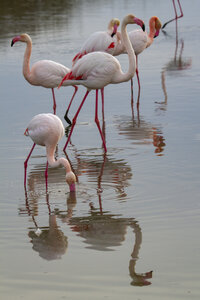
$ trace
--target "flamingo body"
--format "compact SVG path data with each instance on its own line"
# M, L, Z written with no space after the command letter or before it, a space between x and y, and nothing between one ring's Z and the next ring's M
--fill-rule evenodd
M100 52L92 52L85 55L80 59L76 63L72 68L70 72L66 78L62 82L66 85L81 85L85 86L88 90L95 89L100 89L111 83L118 83L120 79L119 80L120 75L124 76L123 75L119 61L111 55L107 53L98 51ZM133 68L129 76L133 76L135 71Z
M50 113L46 114L39 114L32 118L32 119L29 123L26 130L26 135L30 137L33 141L34 143L39 145L48 147L53 146L51 147L56 146L59 141L64 135L64 127L60 119L56 116Z
M113 54L115 48L118 41L117 36L116 38L117 29L120 24L120 22L118 19L114 18L109 22L107 31L100 31L92 33L84 43L82 46L80 51L76 55L73 59L73 64L74 64L83 56L88 53L98 51L102 51L106 52L110 54Z
M154 38L158 36L162 25L158 17L155 16L150 18L149 23L149 34L145 31L138 29L131 31L128 33L130 41L134 50L136 56L142 52L147 48L153 43ZM113 54L115 56L122 54L127 53L126 49L123 42L121 38L121 33L119 32L117 33L119 40L120 38L121 42L117 44Z
M58 63L50 60L40 60L32 65L31 72L28 76L25 77L28 82L33 85L37 86L41 86L47 88L56 88L62 79L65 74L70 71L70 69L61 64Z
M57 116L50 113L47 114L43 113L44 114L39 114L32 118L27 127L24 134L30 137L34 143L34 144L24 164L25 170L25 174L24 183L26 186L26 174L27 164L33 150L36 144L42 146L46 147L47 162L47 167L45 172L46 180L46 186L47 184L48 163L53 168L57 167L61 165L66 169L66 181L70 187L70 191L75 191L75 183L76 179L74 174L71 169L71 167L67 159L63 158L59 158L58 160L55 160L54 156L57 144L64 135L64 127L61 120Z

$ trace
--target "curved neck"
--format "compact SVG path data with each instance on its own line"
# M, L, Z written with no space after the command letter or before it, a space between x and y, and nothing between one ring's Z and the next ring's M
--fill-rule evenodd
M32 44L31 40L27 40L29 41L26 41L27 47L26 45L26 49L24 55L23 70L23 74L26 79L29 80L30 72L30 58L32 50Z
M155 33L156 33L155 25L155 21L154 19L150 19L149 24L149 31L148 38L147 47L151 45L153 42Z
M127 22L125 19L122 23L121 30L121 38L128 55L129 63L129 68L127 72L126 73L122 73L120 77L117 82L122 82L130 80L134 75L136 70L136 58L135 53L131 44L127 31Z
M55 168L56 167L60 166L61 165L65 168L66 172L67 173L71 171L71 167L67 159L63 158L59 158L58 160L55 160L54 154L55 152L55 148L57 147L46 147L46 149L47 159L50 166Z

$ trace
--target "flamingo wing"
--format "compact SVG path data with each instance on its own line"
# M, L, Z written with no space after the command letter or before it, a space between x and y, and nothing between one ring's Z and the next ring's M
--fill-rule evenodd
M26 131L33 141L35 143L39 145L44 146L51 144L55 144L63 137L64 133L64 129L63 125L61 121L57 116L50 113L48 114L39 114L34 117L33 118L29 123Z
M37 85L39 85L48 88L53 88L57 87L60 82L65 75L67 73L71 70L70 69L61 64L55 62L50 60L42 60L37 62L32 66L31 71L31 80L32 84Z
M79 53L77 53L73 60L73 64L74 63L83 56L91 52L99 51L103 51L108 53L113 54L115 48L118 41L116 36L112 37L106 32L101 31L93 33L87 40L86 40L81 49Z

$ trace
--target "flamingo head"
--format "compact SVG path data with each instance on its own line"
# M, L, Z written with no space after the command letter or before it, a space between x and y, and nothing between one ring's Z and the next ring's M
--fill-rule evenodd
M117 32L117 30L120 24L120 20L116 18L113 18L110 22L108 27L109 31L113 32L111 33L111 37L113 37Z
M145 30L145 25L143 21L143 20L140 19L131 14L130 14L125 17L127 25L128 24L135 24L139 25L142 29L144 32Z
M20 35L19 35L13 38L11 42L11 47L17 42L19 42L17 41L28 43L26 42L31 42L31 39L29 35L25 33Z
M155 35L154 33L154 38L156 38L159 34L160 30L162 26L160 19L157 17L155 16L151 18L149 22L149 27L154 27Z
M68 171L70 172L67 172L66 177L66 181L69 186L70 190L70 192L75 192L75 185L76 179L75 175L72 171Z

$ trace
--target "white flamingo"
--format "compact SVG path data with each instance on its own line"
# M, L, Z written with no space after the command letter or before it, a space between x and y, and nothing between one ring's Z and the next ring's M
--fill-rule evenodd
M39 114L33 117L29 123L26 130L25 129L24 135L28 136L32 139L34 143L28 156L24 163L24 167L25 171L24 176L24 185L26 188L26 173L27 169L28 161L34 149L36 144L42 146L46 146L47 164L45 171L46 185L47 188L48 167L48 163L53 168L57 167L61 165L65 168L66 172L66 181L69 185L70 191L75 191L75 186L76 178L67 159L62 157L57 160L55 160L54 156L57 144L64 134L64 127L61 120L57 116L50 113L42 113L44 114Z
M107 31L101 31L95 32L89 36L87 40L86 40L81 48L81 50L77 53L73 59L73 64L75 64L78 59L79 59L86 54L97 51L102 51L106 52L110 54L113 54L115 48L118 41L118 39L116 35L118 27L120 23L119 19L115 18L112 18L109 23Z
M116 35L118 27L120 23L119 19L115 18L112 18L109 23L107 31L97 31L90 35L81 48L81 49L75 56L72 61L73 66L81 57L91 52L99 51L103 51L112 54L114 53L114 49L118 43L118 39ZM69 104L64 117L67 122L71 125L71 121L68 117L68 113L72 103L73 99L74 98L72 98ZM104 89L101 89L102 103L102 111L104 115Z
M53 109L55 115L56 113L56 102L55 97L54 88L58 86L63 77L70 69L61 64L58 63L50 60L42 60L38 61L32 65L32 68L30 68L30 58L32 50L32 42L31 37L27 34L26 33L17 36L12 39L11 46L12 46L17 42L23 42L27 44L24 56L23 69L23 74L26 80L32 85L37 86L41 86L46 88L50 88L52 89L53 101ZM72 98L73 99L76 93L78 88L74 86L75 90L73 95Z
M137 65L136 72L138 83L138 103L139 105L140 89L140 84L138 68L138 55L141 53L153 43L154 38L158 36L162 25L158 17L154 16L150 18L149 23L149 33L146 32L139 29L131 31L128 34L133 48L136 55L136 63ZM118 42L114 50L113 56L117 56L121 54L127 53L126 48L122 40L121 39L121 33L117 32L118 39L122 42ZM133 80L131 77L131 90L132 102L133 100Z
M109 84L116 84L124 82L130 80L134 76L136 68L136 59L135 54L129 39L126 28L127 24L136 24L144 28L144 22L133 15L129 14L123 20L122 24L121 35L122 39L127 51L129 60L129 67L127 72L125 74L122 70L119 62L116 58L109 54L104 52L93 52L83 56L82 58L78 60L71 70L63 79L59 86L60 87L64 82L66 86L67 85L82 85L86 87L87 91L73 119L72 124L71 130L66 143L63 150L65 151L73 131L79 113L86 99L89 92L94 89L96 90L96 100L95 121L99 130L102 139L105 152L107 152L105 141L100 126L98 118L98 89L102 89Z

